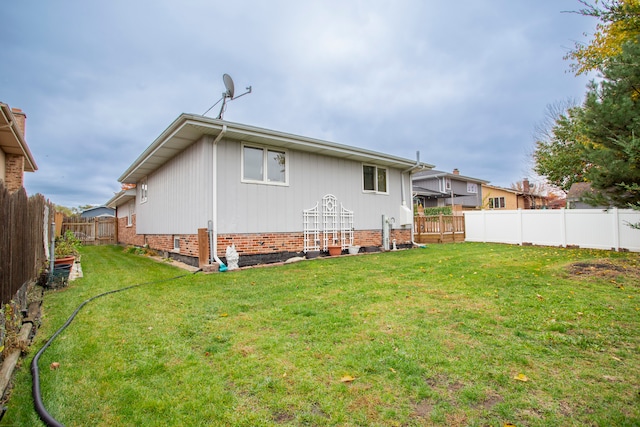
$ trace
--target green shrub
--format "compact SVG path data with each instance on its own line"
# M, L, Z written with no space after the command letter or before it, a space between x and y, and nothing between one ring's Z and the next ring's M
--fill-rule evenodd
M445 206L447 207L438 207L424 208L424 216L441 215L439 214L448 215L452 215L452 210L450 206Z
M79 250L81 246L80 240L76 237L72 231L68 230L63 234L55 239L55 249L54 253L56 258L61 258L66 257L73 256L77 257L79 254Z

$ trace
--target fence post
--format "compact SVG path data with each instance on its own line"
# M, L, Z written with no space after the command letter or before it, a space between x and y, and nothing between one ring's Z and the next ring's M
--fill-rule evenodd
M444 236L444 224L443 215L441 212L439 215L439 224L440 240L441 244L444 240L443 241Z
M486 222L486 212L483 208L481 217L482 219L483 233L482 240L485 244L487 240L486 235L487 237Z
M517 240L519 245L523 245L523 212L522 208L518 208L517 212L518 216L518 233Z
M614 233L613 232L614 240L614 244L615 250L617 253L620 249L620 225L618 208L613 208L612 210Z
M567 222L566 214L566 210L565 208L561 208L561 241L562 247L566 248L568 244L567 239L566 220Z

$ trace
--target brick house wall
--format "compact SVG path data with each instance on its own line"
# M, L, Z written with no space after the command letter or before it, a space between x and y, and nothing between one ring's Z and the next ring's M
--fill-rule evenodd
M132 217L132 225L127 225L127 217L118 218L118 233L117 240L119 244L139 246L143 246L145 244L143 235L136 234L136 218L134 214Z
M24 177L25 157L21 154L16 154L4 153L4 163L4 183L5 187L10 193L14 193L24 187ZM10 108L18 128L24 138L25 135L26 115L21 109L15 108ZM3 178L1 175L0 179Z
M240 256L248 256L253 258L252 264L258 264L261 258L272 261L278 258L278 254L282 255L282 261L294 254L302 254L303 248L303 232L297 233L257 233L235 234L218 234L218 255L223 258L227 247L233 244ZM147 245L150 249L192 258L193 265L197 265L199 253L197 234L155 235L150 234L144 235L135 234L135 214L132 218L133 226L126 226L126 218L118 218L118 243L139 246ZM382 230L355 230L354 235L354 244L364 247L381 247ZM393 229L390 235L391 242L395 238L397 246L411 245L411 229ZM179 252L174 250L174 238L179 238Z
M11 193L23 188L24 182L24 164L25 158L21 155L5 153L5 188Z

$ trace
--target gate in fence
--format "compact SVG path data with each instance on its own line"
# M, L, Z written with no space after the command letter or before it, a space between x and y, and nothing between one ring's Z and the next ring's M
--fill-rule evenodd
M108 245L117 243L117 218L113 217L102 217L88 218L74 217L65 219L62 224L62 231L63 235L68 230L72 232L76 238L80 240L83 245Z

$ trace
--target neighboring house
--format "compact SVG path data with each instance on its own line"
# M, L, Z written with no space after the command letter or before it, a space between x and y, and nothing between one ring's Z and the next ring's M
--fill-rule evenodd
M522 180L522 187L518 192L518 208L527 209L547 209L549 206L549 198L545 196L536 193L531 190L531 186L527 177Z
M572 184L566 197L568 209L606 209L606 206L594 206L589 204L584 201L584 197L589 195L593 193L593 191L590 183L586 182L581 182Z
M111 207L105 206L98 206L94 207L84 210L80 215L80 217L84 218L107 217L115 217L115 209Z
M544 209L549 208L549 197L534 194L531 189L528 179L522 180L522 189L516 189L500 187L487 184L483 184L483 209L500 210L531 209Z
M494 209L513 210L523 207L519 205L519 199L517 190L486 184L481 185L484 198L483 207L485 209Z
M214 258L222 257L228 246L234 245L244 265L281 260L303 252L324 250L335 241L344 249L351 245L382 246L383 214L392 228L390 239L395 239L398 246L412 244L413 213L410 207L412 189L411 176L414 171L433 167L423 163L367 150L192 114L182 114L148 147L117 180L124 184L137 186L117 193L106 205L116 208L119 243L148 246L194 263L201 254L203 229L208 229L209 243Z
M483 197L482 192L482 185L489 182L484 180L460 175L459 170L455 168L452 173L435 170L428 170L415 173L413 177L414 202L420 204L425 208L434 207L438 207L453 206L453 211L458 212L464 210L472 210L481 209Z
M4 184L5 188L12 193L24 187L24 172L36 172L37 166L33 157L25 140L25 135L26 115L19 109L15 108L11 108L6 104L0 102L0 179Z

